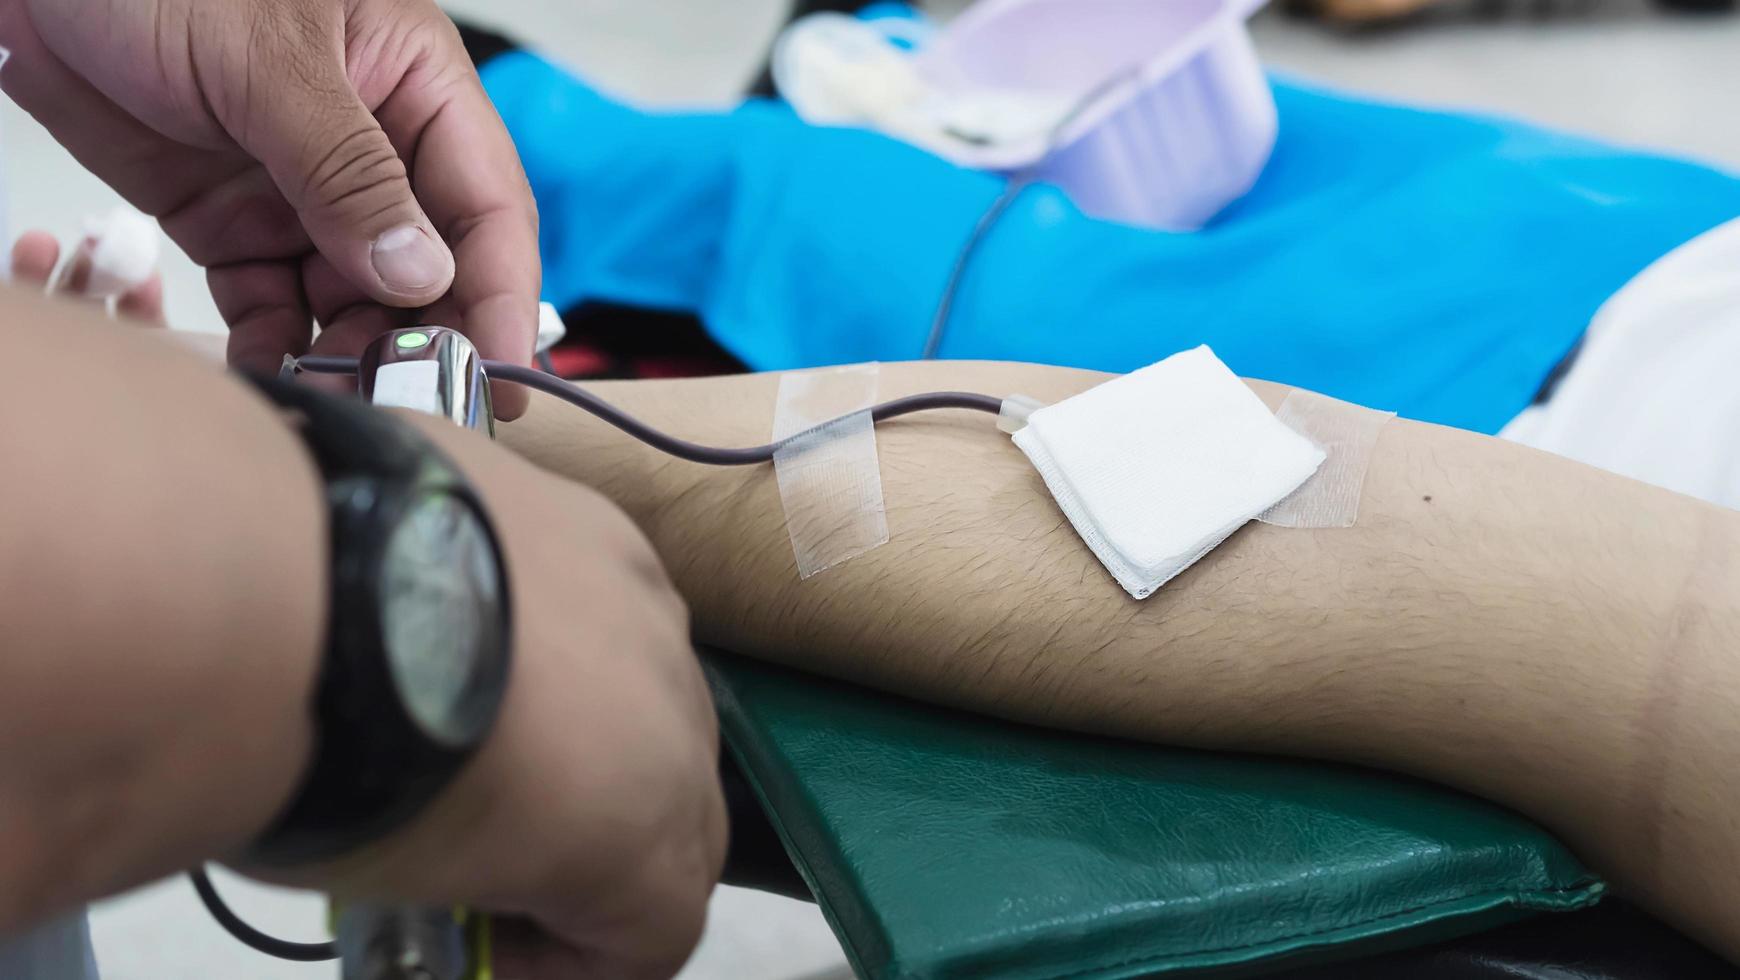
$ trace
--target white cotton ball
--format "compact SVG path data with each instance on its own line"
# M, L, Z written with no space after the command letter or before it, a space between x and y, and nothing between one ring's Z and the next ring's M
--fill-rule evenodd
M107 215L87 220L83 245L91 263L91 272L84 294L91 299L108 299L117 297L148 282L156 274L161 251L161 240L157 224L154 220L130 208L118 207Z

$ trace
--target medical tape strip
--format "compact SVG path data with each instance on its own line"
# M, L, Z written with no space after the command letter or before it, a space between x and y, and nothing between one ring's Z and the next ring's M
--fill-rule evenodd
M805 579L884 544L889 538L874 426L869 410L875 402L878 374L876 364L784 374L780 381L772 435L774 441L790 440L775 453L774 463L784 514L800 578Z
M1263 523L1286 528L1353 528L1358 517L1366 474L1380 431L1396 414L1369 409L1304 390L1291 391L1276 414L1278 420L1325 451L1326 460L1304 484L1256 518Z

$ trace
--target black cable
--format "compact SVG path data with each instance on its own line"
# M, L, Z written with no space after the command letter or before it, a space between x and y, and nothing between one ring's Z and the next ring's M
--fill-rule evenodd
M671 456L702 464L724 466L752 465L772 460L779 449L797 436L761 446L734 449L710 447L691 442L654 429L583 389L554 376L533 369L501 362L485 361L485 374L492 379L516 383L551 394L587 411L631 436ZM873 423L917 412L953 408L1000 414L1002 401L990 396L957 392L939 392L912 396L880 404L870 410ZM813 427L809 432L833 423L829 422Z
M947 330L954 303L972 260L1003 215L1033 181L1032 169L1010 176L999 195L981 216L957 256L933 317L931 328L921 355L922 360L936 359ZM1093 88L1054 124L1047 137L1046 150L1042 157L1048 157L1059 148L1063 135L1100 100L1137 76L1138 68L1130 67L1113 74Z
M353 357L318 355L312 355L294 359L294 367L300 372L320 374L353 374L358 371L360 364L359 358Z
M964 245L958 253L935 312L921 357L924 361L937 359L952 313L953 305L972 260L980 249L983 241L1008 209L1027 187L1026 182L1019 178L1011 178L991 205L980 217Z
M281 959L298 962L324 962L339 959L335 942L304 943L281 940L259 931L241 919L220 897L206 872L201 868L189 872L189 876L202 903L214 919L234 938L258 952Z
M803 433L766 445L742 448L710 447L669 435L644 423L593 394L558 377L533 368L496 361L484 361L485 374L493 380L514 383L545 392L582 409L631 436L673 457L707 465L730 466L751 465L771 461L778 450ZM1003 400L987 395L958 392L935 392L901 398L874 406L870 411L873 424L917 412L945 409L964 409L1000 415ZM343 374L357 371L357 358L323 357L304 357L297 363L301 369L313 373ZM827 422L806 431L814 431L832 423Z

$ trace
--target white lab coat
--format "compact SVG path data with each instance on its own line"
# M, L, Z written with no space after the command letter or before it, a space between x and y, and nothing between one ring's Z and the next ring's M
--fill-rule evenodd
M1547 404L1524 412L1500 434L1507 438L1724 506L1740 509L1740 385L1734 381L1734 366L1740 363L1740 218L1705 233L1662 257L1615 294L1595 315L1577 359Z

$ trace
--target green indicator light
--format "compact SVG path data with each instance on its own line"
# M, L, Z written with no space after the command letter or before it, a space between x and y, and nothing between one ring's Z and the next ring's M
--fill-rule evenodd
M427 333L419 332L407 332L397 336L395 343L398 348L405 350L409 350L421 348L431 343L431 338Z

